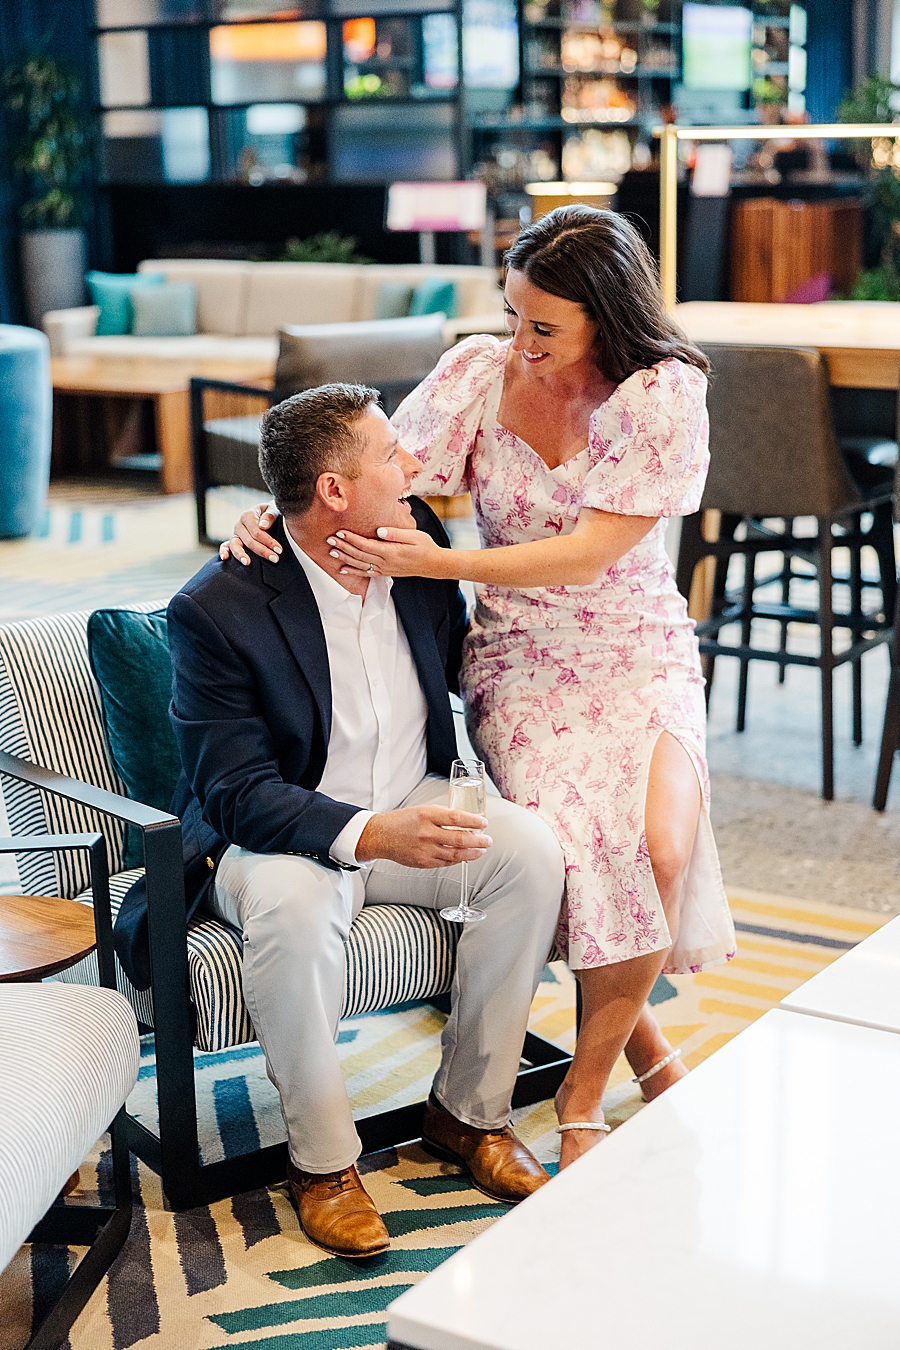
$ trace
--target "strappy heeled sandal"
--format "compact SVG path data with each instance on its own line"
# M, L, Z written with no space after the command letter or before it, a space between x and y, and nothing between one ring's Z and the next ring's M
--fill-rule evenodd
M668 1055L659 1061L643 1074L633 1077L631 1081L638 1085L643 1085L644 1083L677 1059L680 1058L682 1053L681 1048L676 1048Z
M586 1130L607 1133L611 1132L611 1128L607 1123L589 1122L569 1122L561 1124L556 1127L556 1133L560 1134L574 1130Z

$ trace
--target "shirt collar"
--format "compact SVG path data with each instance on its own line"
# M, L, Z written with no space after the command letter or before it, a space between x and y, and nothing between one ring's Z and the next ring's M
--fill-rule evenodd
M332 614L347 602L354 601L362 608L363 598L350 592L313 560L296 541L285 524L284 530L285 536L293 552L304 571L313 593L317 606L322 617ZM369 584L366 595L367 605L370 596L384 603L389 595L393 582L393 578L373 577Z

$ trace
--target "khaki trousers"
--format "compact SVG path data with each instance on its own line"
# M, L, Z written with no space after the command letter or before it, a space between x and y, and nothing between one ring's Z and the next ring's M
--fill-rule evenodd
M220 860L210 909L243 934L243 985L246 1002L265 1057L268 1075L279 1092L291 1159L302 1170L321 1174L349 1167L361 1152L335 1046L345 980L345 947L351 924L365 904L400 904L439 909L458 902L460 867L419 871L382 859L357 872L336 871L299 855L258 855L232 845ZM489 794L486 812L493 844L480 861L469 864L470 900L488 914L483 922L463 926L459 939L450 1015L442 1036L442 1056L433 1091L440 1102L457 1118L479 1128L496 1128L507 1123L530 1007L554 934L564 886L564 862L552 830L533 813ZM403 806L448 802L448 781L429 775L407 798Z

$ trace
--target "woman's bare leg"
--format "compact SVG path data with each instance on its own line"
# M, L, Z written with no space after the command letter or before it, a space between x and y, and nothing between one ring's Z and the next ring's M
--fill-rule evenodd
M624 1048L624 1054L635 1075L640 1076L673 1053L673 1047L664 1035L658 1021L646 1004L640 1014L631 1035ZM645 1100L651 1101L689 1072L680 1059L676 1059L640 1086Z
M640 1064L645 1050L655 1051L652 1035L653 1015L644 1012L647 997L664 964L667 952L656 952L644 957L578 972L582 993L582 1020L572 1064L555 1098L560 1122L602 1120L601 1100L612 1068L642 1019L635 1052ZM645 829L652 869L672 937L677 935L681 889L693 847L702 802L696 771L688 754L674 737L664 732L658 739L650 765L645 812ZM561 1169L596 1143L601 1134L591 1131L568 1131L561 1136ZM640 1069L644 1072L655 1059Z

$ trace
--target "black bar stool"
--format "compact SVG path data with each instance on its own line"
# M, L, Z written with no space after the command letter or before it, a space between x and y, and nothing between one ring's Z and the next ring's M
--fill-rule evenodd
M700 512L683 520L677 575L679 588L688 596L696 565L708 556L716 559L710 613L696 627L710 685L717 656L731 655L741 662L737 730L744 730L749 666L753 660L817 667L821 673L822 741L822 796L833 799L833 672L848 661L853 667L854 741L861 742L861 658L866 651L891 639L897 580L890 523L893 484L890 472L877 474L869 483L855 481L840 450L833 423L827 369L820 353L809 349L707 345L713 368L708 396L711 464ZM820 629L817 655L787 650L788 624L812 624ZM760 618L781 624L779 648L753 646L753 623ZM862 546L873 546L879 561L879 582L866 582L861 569ZM817 603L792 604L792 591L800 581L817 582ZM732 592L727 585L728 563L736 554L744 557L743 585ZM721 512L718 539L703 538L702 512ZM832 554L837 547L850 550L849 575L834 577ZM756 565L762 554L781 555L781 569L759 578ZM834 610L834 585L849 586L849 608ZM834 651L834 629L849 630L850 643L843 651ZM739 622L739 643L723 643L720 630ZM808 535L796 532L799 517L815 518L815 533ZM864 594L874 588L878 594L874 612L863 607ZM767 599L764 592L775 583L781 583L780 600Z

